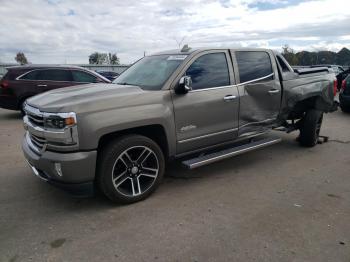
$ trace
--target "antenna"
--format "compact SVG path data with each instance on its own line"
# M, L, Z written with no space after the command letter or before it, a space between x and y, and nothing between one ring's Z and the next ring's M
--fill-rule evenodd
M174 39L178 45L179 50L181 46L186 37L185 35L179 42L175 37Z

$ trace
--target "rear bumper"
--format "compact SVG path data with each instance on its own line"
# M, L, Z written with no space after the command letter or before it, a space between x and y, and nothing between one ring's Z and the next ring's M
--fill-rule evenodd
M8 95L1 95L0 93L0 107L5 109L14 110L18 110L18 101L16 97Z
M66 153L58 153L46 151L39 154L33 151L30 147L25 136L22 143L22 148L26 159L33 173L42 180L46 182L62 189L72 194L80 196L89 196L93 195L94 191L95 167L96 163L97 151ZM60 166L61 175L57 170L57 166Z

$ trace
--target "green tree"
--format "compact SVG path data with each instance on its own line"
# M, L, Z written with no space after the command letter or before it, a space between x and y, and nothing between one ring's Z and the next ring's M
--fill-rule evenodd
M295 54L294 50L291 48L290 48L287 44L282 47L282 54L286 60L287 60L290 65L297 65L298 63L298 59L296 55Z
M111 54L110 52L108 55L109 60L109 64L115 65L119 65L120 63L119 57L118 57L116 53Z
M18 52L16 55L15 59L16 61L17 62L22 65L28 64L29 63L24 53L22 52Z
M119 63L119 58L118 58L116 53L105 53L93 52L89 57L89 64L109 64L118 65Z
M350 65L350 50L344 47L344 48L341 49L336 55L336 63L340 65Z
M95 52L93 53L89 56L89 64L107 64L107 59L108 61L107 55L108 54L104 53Z

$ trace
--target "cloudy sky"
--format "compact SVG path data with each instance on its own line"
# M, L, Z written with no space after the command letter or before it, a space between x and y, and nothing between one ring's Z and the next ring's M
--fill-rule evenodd
M287 44L296 50L330 50L337 51L344 46L350 49L350 15L349 2L345 0L321 0L313 1L291 0L221 0L217 1L207 0L123 0L0 0L0 62L14 62L14 57L17 51L23 51L32 63L87 63L89 54L95 51L104 52L116 52L123 63L130 63L143 56L144 51L148 54L161 50L177 48L179 42L195 47L211 46L248 47L265 47L280 50L282 45Z

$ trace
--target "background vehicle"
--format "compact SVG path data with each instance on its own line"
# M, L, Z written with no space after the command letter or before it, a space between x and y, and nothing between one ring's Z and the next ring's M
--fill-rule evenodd
M23 66L16 66L7 68L7 72L4 77L0 81L0 107L13 110L22 110L22 106L25 100L30 97L53 89L90 83L109 83L110 81L102 76L90 70L81 67L73 66L63 66L41 65L27 65Z
M331 68L337 76L339 74L343 72L344 72L344 68L342 66L338 65L332 65L326 64L322 65L322 64L320 65L312 65L311 68L322 67L324 67Z
M342 82L342 86L341 91L339 95L339 98L340 106L343 112L350 112L350 75L348 75Z
M111 81L115 80L120 74L116 72L112 71L107 71L97 70L96 72L101 75L110 80Z
M117 202L130 203L144 199L154 191L160 183L164 173L166 161L176 158L184 159L183 164L191 169L236 155L279 142L279 138L262 138L265 133L275 127L287 132L300 131L299 142L302 146L311 147L317 144L324 112L330 112L335 110L333 85L336 80L334 74L326 68L310 68L293 70L282 56L266 49L196 49L184 48L144 57L121 74L111 85L97 84L85 89L74 87L51 91L28 100L25 109L24 125L27 130L22 146L26 158L35 174L48 182L69 187L92 188L95 183L109 199Z

